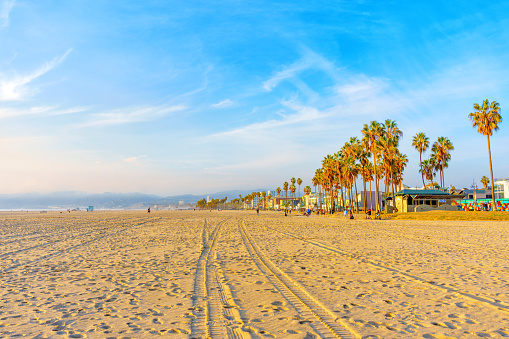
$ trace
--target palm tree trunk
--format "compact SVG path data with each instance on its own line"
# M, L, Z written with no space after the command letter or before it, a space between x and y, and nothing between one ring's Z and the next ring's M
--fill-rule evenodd
M391 184L392 190L392 202L393 212L394 214L395 206L395 182L396 181L392 180L392 186Z
M372 188L371 179L369 182L370 191L369 189L370 195L370 209L373 210L372 192Z
M363 172L362 176L363 182L363 205L364 211L365 213L367 209L366 192L366 183L364 175L364 166L363 168Z
M491 183L492 183L491 187L492 197L492 211L497 211L497 208L495 200L494 189L494 182L493 177L492 162L491 155L490 142L489 135L487 135L488 147L489 154L490 168Z
M340 185L341 199L341 205L344 211L345 206L344 199L344 197L343 186L341 182L340 181Z
M418 152L420 153L420 160L421 176L424 188L426 185L424 179L424 174L422 168L422 152Z
M357 192L356 181L354 178L355 190L355 196L354 200L355 198L356 213L360 213L359 212L357 201Z
M379 198L377 173L376 166L376 155L377 154L373 153L374 174L375 188L375 204L377 212L379 210L378 203Z
M349 188L351 193L350 196L351 194L350 205L352 207L349 207L353 210L351 211L354 212L354 209L352 205L354 200L353 193L353 183L352 183Z

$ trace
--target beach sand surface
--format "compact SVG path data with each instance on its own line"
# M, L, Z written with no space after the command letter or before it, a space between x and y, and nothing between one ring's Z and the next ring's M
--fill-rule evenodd
M344 219L340 216L286 216L279 212L226 211L137 211L100 212L0 212L0 338L149 338L162 336L177 338L509 338L509 223L494 221L424 221Z

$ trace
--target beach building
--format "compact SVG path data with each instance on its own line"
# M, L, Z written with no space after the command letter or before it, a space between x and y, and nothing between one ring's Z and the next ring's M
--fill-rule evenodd
M473 190L467 190L465 189L461 191L466 192L465 199L459 202L462 209L466 211L475 211L492 210L492 196L491 189ZM500 178L495 180L494 191L497 210L504 211L509 211L509 178Z
M474 199L472 200L481 199L492 199L492 196L491 189L463 189L459 192L465 194L465 199Z
M452 194L439 190L427 190L405 189L395 193L395 205L398 212L417 212L435 210L458 210L457 202L463 198L465 194ZM387 203L392 205L393 196L389 196L387 199Z
M499 179L495 179L495 183L494 188L495 199L509 199L509 178L497 178Z
M278 196L271 198L271 202L269 203L271 208L278 210L284 209L286 207L290 208L291 207L295 208L299 208L300 204L300 200L297 198L287 197L289 198Z
M366 191L366 195L364 197L364 191L361 191L357 196L357 204L358 202L359 209L363 210L364 208L364 199L366 199L367 210L368 209L374 210L376 209L375 204L376 206L376 191ZM384 208L385 204L385 196L384 192L380 191L379 192L379 199L382 204L382 209Z
M314 193L310 193L310 194L305 195L302 197L303 203L303 205L306 210L309 209L314 210L318 209L319 204L318 199L319 195Z

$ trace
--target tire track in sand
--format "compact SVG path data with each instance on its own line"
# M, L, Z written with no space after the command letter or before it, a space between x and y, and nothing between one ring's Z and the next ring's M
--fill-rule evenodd
M315 241L306 239L298 235L278 230L268 226L265 227L274 231L300 240L325 250L336 253L357 261L393 272L421 283L427 284L429 286L436 289L449 291L448 292L474 302L479 302L493 309L505 312L509 312L509 304L502 301L489 298L489 297L476 295L467 291L463 291L450 286L442 285L438 285L434 282L416 275L410 274L403 271L388 264L370 259L362 255L360 255L337 248Z
M302 286L292 279L271 261L263 255L260 249L252 238L248 233L244 225L244 221L240 220L238 226L239 230L242 236L245 245L249 253L253 260L259 268L267 277L278 291L283 295L296 310L300 314L307 319L317 319L309 324L319 333L322 338L359 338L360 336L351 329L344 322L317 300Z
M195 317L191 325L191 338L228 338L237 339L250 338L250 334L241 330L243 323L240 316L239 307L235 304L230 290L218 261L218 255L216 251L216 243L222 227L227 220L220 221L208 237L208 228L207 221L205 218L202 236L202 243L203 249L197 264L194 288L195 292L193 298L193 309Z

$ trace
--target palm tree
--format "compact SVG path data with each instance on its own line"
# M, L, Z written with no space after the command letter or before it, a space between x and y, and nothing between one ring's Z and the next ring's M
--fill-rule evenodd
M424 173L422 169L422 153L423 153L428 149L429 145L429 139L423 132L419 132L413 137L412 146L419 152L420 156L420 171L422 179L423 185L424 186L425 186L424 179Z
M483 185L484 189L487 189L488 187L488 185L490 182L489 178L485 176L483 176L480 181Z
M296 188L294 184L291 184L289 188L291 193L292 193L293 198L292 201L292 210L294 206L293 207L293 203L295 199L295 194Z
M285 210L286 210L288 206L287 201L288 203L287 198L288 186L289 186L288 182L285 181L283 185L283 189L285 192L285 197L286 195L285 202Z
M279 197L281 192L281 188L279 187L277 187L276 192L277 192L277 196Z
M436 168L433 162L433 159L424 159L422 163L422 169L423 173L425 176L426 180L429 180L431 185L433 183L433 179L435 175L435 168Z
M300 187L302 183L302 179L301 178L297 178L297 184L299 187L299 201L300 199Z
M262 202L263 206L262 204L264 211L265 209L266 203L265 205L266 199L266 195L267 195L266 191L262 191L261 194L263 199Z
M473 128L477 128L480 134L487 136L488 147L490 167L491 182L494 183L493 178L492 162L490 144L490 136L492 136L494 131L499 130L499 125L502 121L502 117L500 113L500 105L495 101L490 102L486 98L481 105L474 103L473 107L476 111L468 115L473 124ZM495 203L494 186L492 183L491 187L492 195L492 211L498 210Z
M378 179L379 175L377 169L377 164L379 156L379 149L376 142L383 133L384 132L380 123L376 121L371 121L369 127L366 123L362 131L363 135L368 141L369 149L373 156L373 163L375 186L375 199L376 211L380 210L379 200L379 196Z
M442 136L438 138L438 140L433 144L432 149L433 154L430 156L433 158L436 168L440 173L440 185L443 189L445 186L445 180L444 176L443 169L448 167L448 162L451 158L450 151L454 149L453 145L448 138Z

